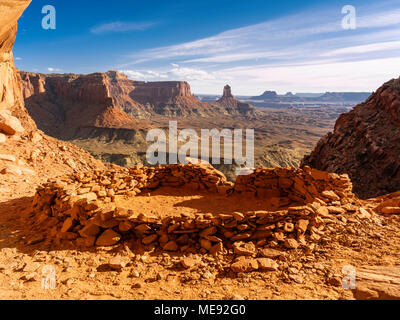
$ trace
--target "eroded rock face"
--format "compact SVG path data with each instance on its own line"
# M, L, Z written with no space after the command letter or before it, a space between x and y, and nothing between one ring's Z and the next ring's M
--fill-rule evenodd
M400 79L389 81L381 87L364 103L357 106L349 113L341 115L336 123L334 131L323 138L312 153L304 158L303 165L309 165L320 170L325 170L331 172L348 173L354 185L354 191L360 198L370 198L398 191L400 187L400 146L399 142L400 136L400 92L399 87Z
M29 118L24 107L23 100L20 90L20 78L14 66L14 60L12 51L17 31L17 21L24 10L29 5L30 1L26 0L12 1L5 1L0 1L1 16L0 19L0 113L0 133L8 135L13 135L24 131L23 127L33 129L35 124Z
M42 181L49 176L55 176L75 170L103 167L101 163L93 158L86 152L72 145L58 141L45 135L37 129L36 125L29 115L25 107L23 95L21 91L21 81L19 73L15 68L12 50L17 31L17 21L22 13L31 1L25 0L0 0L0 127L0 184L1 190L0 201L12 197L16 197L20 194L32 189L33 185ZM41 94L44 89L38 77L34 85L30 89L34 93Z

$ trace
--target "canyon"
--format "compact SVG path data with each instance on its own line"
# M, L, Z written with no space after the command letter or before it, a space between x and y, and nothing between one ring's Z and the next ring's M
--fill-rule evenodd
M166 129L169 125L169 121L176 120L180 129L190 128L196 130L199 136L202 129L216 129L221 130L226 128L255 129L256 133L255 151L257 165L269 167L282 166L299 166L301 159L324 134L330 129L340 110L333 109L329 110L308 108L292 110L275 109L263 110L235 98L229 85L225 87L221 99L213 102L201 102L191 92L190 85L185 82L144 82L129 80L125 75L115 71L87 75L57 74L46 75L24 72L20 72L23 95L28 112L42 131L56 138L71 142L85 149L98 159L127 167L138 164L146 164L145 155L149 145L146 139L147 132L153 128ZM218 165L218 169L223 171L231 180L235 179L233 166ZM303 126L309 122L319 123L318 127Z
M390 80L364 103L339 118L334 133L326 136L311 155L305 158L302 168L257 168L248 175L229 181L225 175L208 164L195 164L148 167L132 164L127 168L101 162L76 145L79 139L102 150L106 146L112 154L110 141L125 132L128 137L136 125L145 129L165 123L167 116L178 116L182 124L201 127L206 121L210 125L255 126L261 139L275 142L277 157L287 158L282 148L308 148L328 127L336 113L328 110L271 110L265 113L235 99L228 85L220 101L215 104L203 104L193 97L187 84L180 82L164 84L134 82L115 72L87 75L43 75L20 73L15 69L12 50L17 30L17 20L31 1L25 0L0 0L0 173L0 299L108 299L134 299L261 300L298 299L377 300L400 299L400 274L398 263L400 256L400 193L397 189L396 140L399 118L399 80ZM371 192L397 191L364 201L354 193L369 192L361 188L366 182L377 185ZM43 283L44 270L53 270L55 288L47 290ZM355 271L355 288L346 288L343 283L348 267ZM382 161L381 166L364 169L368 158L371 163ZM346 174L347 162L353 153L355 163ZM75 144L48 136L44 132L70 140ZM225 116L214 119L215 110L221 110ZM325 172L312 167L320 166L337 172ZM377 184L381 173L387 178ZM372 180L360 180L366 174ZM260 150L269 150L260 144Z
M41 129L59 137L66 139L80 137L80 128L110 128L133 129L138 126L138 120L144 120L156 117L172 118L177 117L186 118L191 117L208 118L218 116L230 116L253 115L257 112L254 107L246 105L240 109L237 104L206 103L198 101L191 93L190 85L186 82L143 82L130 80L124 75L116 71L110 71L106 73L98 73L87 75L49 75L21 72L22 90L26 104L31 115L36 122L42 125Z

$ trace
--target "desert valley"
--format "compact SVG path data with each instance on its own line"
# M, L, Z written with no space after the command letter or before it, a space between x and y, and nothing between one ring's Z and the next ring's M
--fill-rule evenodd
M235 96L235 87L226 85L219 95L193 93L188 81L145 82L131 79L122 72L112 71L87 74L36 73L15 69L13 52L18 20L32 1L26 0L0 0L0 299L100 299L253 300L308 299L373 300L400 299L400 79L390 79L374 92L329 92L317 94L278 94L260 87L261 96ZM176 121L179 129L189 128L199 133L204 129L254 129L255 167L248 175L236 175L236 165L200 163L151 165L146 162L146 152L150 144L146 139L148 131L155 128L167 129L170 121Z

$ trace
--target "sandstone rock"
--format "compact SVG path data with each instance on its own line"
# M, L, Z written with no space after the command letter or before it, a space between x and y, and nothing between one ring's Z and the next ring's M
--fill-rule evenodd
M116 257L111 258L109 262L109 266L113 269L117 271L120 271L128 265L130 261L131 260L127 257L116 256Z
M299 215L307 215L311 213L312 211L312 209L310 207L306 206L301 206L297 207L290 207L289 206L288 211L290 214Z
M241 256L252 256L256 255L257 251L255 246L254 243L251 242L247 243L241 242L238 242L234 243L234 253Z
M258 265L260 270L267 271L277 271L279 266L274 260L267 258L259 258L257 259Z
M16 162L16 160L15 156L12 155L0 154L0 160L3 160L12 162Z
M94 236L97 236L100 232L100 228L96 225L92 223L88 223L83 229L79 231L79 233L82 237L86 238Z
M254 235L250 232L246 232L244 233L240 233L236 235L231 238L232 241L236 241L249 239Z
M342 278L339 276L333 276L335 277L331 277L328 281L329 284L336 287L341 287L342 285Z
M11 115L11 113L6 110L0 110L0 132L2 132L8 135L14 135L18 133L22 133L24 132L24 128L22 126L20 121L16 118Z
M366 266L366 267L358 268L356 274L356 288L354 291L355 298L359 300L400 300L400 272L399 267Z
M294 239L286 239L285 242L285 247L289 249L297 249L299 246L298 242Z
M381 213L386 214L400 214L400 207L385 207L381 209Z
M300 221L299 219L296 225L296 228L300 233L304 234L307 230L309 224L309 220L300 219Z
M34 245L44 241L45 240L45 236L42 234L37 234L33 236L27 241L28 246L29 245Z
M224 247L222 242L219 242L213 246L212 247L210 250L210 254L215 255L219 253L223 253L224 251Z
M332 206L331 206L327 207L327 208L330 214L345 214L346 212L346 210L340 207Z
M96 238L96 236L89 236L85 238L85 239L84 245L87 247L91 247L95 246ZM99 231L100 233L100 230Z
M124 208L117 207L114 212L113 214L114 218L119 219L127 219L132 216L133 213L131 211Z
M0 172L3 174L9 174L18 176L25 175L36 175L36 173L34 170L24 167L10 164Z
M322 171L314 169L312 169L311 172L311 176L316 180L323 180L325 181L329 179L329 176L327 172Z
M128 221L121 221L119 225L119 227L118 227L121 232L127 232L133 229L133 224Z
M367 209L361 208L359 210L359 214L358 216L362 219L370 219L372 217L371 213L366 210Z
M323 191L322 194L323 197L330 200L335 201L341 200L340 199L340 197L333 191Z
M200 243L201 247L209 251L211 250L212 246L212 245L211 241L204 239L200 239Z
M317 210L317 214L323 217L329 217L329 211L327 207L323 206L319 207Z
M281 242L285 240L285 234L282 232L277 232L273 233L273 236L276 241Z
M43 139L42 135L37 132L32 132L30 136L30 140L35 144L39 143Z
M258 261L255 259L243 259L236 262L231 265L231 270L236 273L249 272L253 271L258 269L259 267Z
M63 224L60 232L63 233L70 231L70 230L73 226L74 224L74 220L71 218L67 218L64 222Z
M260 250L260 255L266 258L268 258L272 259L280 257L284 255L285 255L285 253L281 251L273 249L267 248L265 248Z
M171 241L167 243L166 243L163 248L164 249L162 250L169 251L173 252L178 251L179 247L175 241Z
M245 298L242 296L238 294L233 294L231 295L230 295L225 298L226 300L237 301L245 301Z
M137 225L139 226L135 227L135 231L140 232L138 233L143 233L147 231L151 231L151 228L146 224L140 224L142 225Z
M97 240L96 243L97 246L111 246L116 244L120 241L121 237L120 235L111 229L108 229L101 234Z
M245 215L243 213L237 212L233 212L232 214L235 219L235 220L239 221L243 221L245 219Z
M5 135L1 133L0 134L0 144L1 144L5 143L7 139Z
M189 269L193 267L198 264L199 261L198 260L193 258L194 257L186 257L181 259L181 263L184 268Z
M158 239L158 235L156 234L152 234L154 235L150 235L144 238L143 238L142 242L144 245L148 245L154 242Z
M206 238L208 236L215 234L217 232L217 228L215 227L210 227L206 229L205 229L200 233L200 237Z
M89 202L97 200L97 196L96 193L86 193L88 194L79 195L78 197L81 199L86 199L88 203Z
M58 234L58 238L64 240L74 240L78 238L78 234L71 232L61 232Z

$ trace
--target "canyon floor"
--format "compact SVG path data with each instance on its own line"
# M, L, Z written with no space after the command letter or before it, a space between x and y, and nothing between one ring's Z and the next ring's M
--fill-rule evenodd
M196 118L191 119L179 118L173 118L178 124L178 130L189 128L194 129L201 140L201 129L216 129L221 130L227 128L243 129L243 136L246 129L254 129L255 133L254 149L255 155L255 167L266 167L270 168L291 166L298 167L301 161L306 154L310 153L320 138L331 131L338 116L347 109L340 106L303 107L274 109L270 108L258 108L258 116L249 120L243 117L234 117ZM164 117L156 116L151 119L151 122L143 120L136 126L134 138L126 139L126 132L116 133L110 136L100 130L95 135L67 140L88 151L96 158L105 162L109 162L126 167L131 167L140 163L147 165L146 152L151 143L146 141L146 135L149 128L161 128L168 135L169 120ZM236 179L235 166L223 164L223 158L220 165L214 165L232 181ZM221 140L221 150L225 141ZM221 151L221 158L225 154Z

